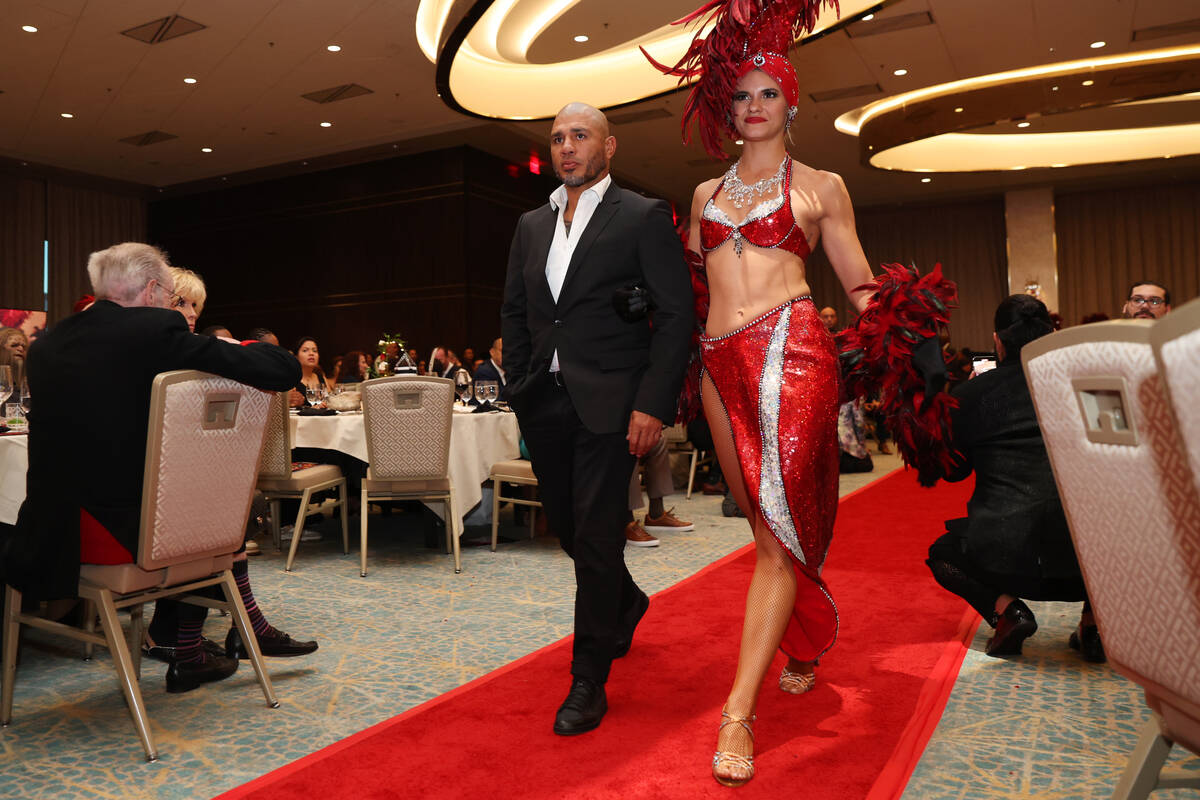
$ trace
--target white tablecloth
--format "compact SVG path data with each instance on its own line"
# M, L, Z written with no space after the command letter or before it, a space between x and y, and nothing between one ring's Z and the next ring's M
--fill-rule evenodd
M16 522L18 511L26 493L26 475L28 464L28 453L27 436L21 435L0 436L0 522L11 524Z
M520 434L515 413L491 413L481 414L455 413L452 418L449 460L449 476L453 492L452 511L461 531L461 520L482 498L482 483L486 481L492 465L501 461L518 458ZM362 413L342 413L332 417L290 415L292 446L336 450L367 462L367 451ZM440 515L442 510L440 502L429 506Z

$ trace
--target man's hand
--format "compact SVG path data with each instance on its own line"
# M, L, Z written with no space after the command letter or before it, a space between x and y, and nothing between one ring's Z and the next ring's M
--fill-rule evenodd
M629 443L630 453L640 458L656 445L661 437L663 425L660 420L648 414L634 410L631 415L627 438Z
M291 389L288 394L288 402L289 406L294 408L298 407L302 407L306 405L306 399L300 392L295 389Z

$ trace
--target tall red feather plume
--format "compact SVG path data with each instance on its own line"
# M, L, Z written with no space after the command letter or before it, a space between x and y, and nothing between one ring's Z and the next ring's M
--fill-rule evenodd
M786 56L789 48L801 32L812 32L822 5L828 5L840 13L837 0L710 0L694 12L672 24L683 25L695 22L699 29L682 59L673 66L666 66L653 59L643 48L642 52L654 67L665 74L679 76L681 85L698 77L685 103L682 118L684 143L690 142L689 126L693 117L698 118L702 143L709 154L722 161L728 158L721 145L723 135L730 131L727 116L737 82L736 67L747 57L759 51L773 52ZM700 32L712 26L708 36L701 36Z
M914 267L885 263L883 275L860 288L875 289L867 308L855 322L837 335L846 396L857 397L879 391L882 411L895 435L898 448L905 464L917 468L920 485L930 486L954 464L949 414L958 401L943 391L926 403L924 379L912 364L913 349L924 340L939 333L949 322L950 310L957 306L957 285L943 277L940 264L923 277Z

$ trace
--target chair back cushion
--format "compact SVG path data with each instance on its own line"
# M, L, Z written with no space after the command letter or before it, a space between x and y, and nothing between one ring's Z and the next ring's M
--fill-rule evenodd
M1149 340L1152 322L1118 321L1073 327L1026 345L1021 356L1089 595L1100 624L1106 652L1115 667L1150 690L1194 698L1200 693L1200 503L1165 396Z
M1156 322L1151 332L1151 340L1179 431L1182 437L1194 480L1200 481L1200 298L1174 310Z
M259 476L263 478L287 480L291 475L291 463L290 424L286 392L279 392L272 400L259 463Z
M362 382L361 389L370 478L387 481L435 480L447 477L454 385L450 379L420 376L400 375Z
M191 369L159 374L153 383L142 503L138 566L145 570L156 570L183 562L236 552L243 541L272 395L231 380Z

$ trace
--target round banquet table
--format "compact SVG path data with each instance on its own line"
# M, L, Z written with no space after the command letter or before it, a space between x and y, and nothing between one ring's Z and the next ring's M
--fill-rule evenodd
M0 523L15 524L20 506L24 499L26 491L26 475L28 463L27 435L0 435Z
M452 418L448 472L453 491L452 514L461 535L463 518L482 499L482 487L495 463L520 457L519 449L520 433L515 413L497 412L477 414L459 412L457 406ZM292 446L336 450L367 463L368 458L362 412L344 412L330 417L290 415ZM429 508L441 516L441 503L432 503Z

